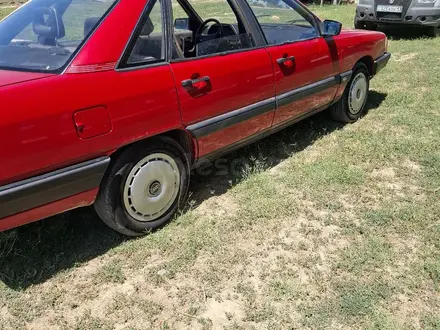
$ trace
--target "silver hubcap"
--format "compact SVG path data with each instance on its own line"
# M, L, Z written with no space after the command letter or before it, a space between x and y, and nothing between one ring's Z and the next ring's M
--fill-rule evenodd
M354 78L352 82L350 87L348 100L349 112L354 115L358 114L364 107L367 95L367 78L364 73L360 72Z
M123 196L124 205L130 216L139 221L145 222L152 221L157 219L167 212L177 197L180 186L180 172L176 162L173 158L165 154L159 153L155 153L144 158L134 166L129 174L124 187Z

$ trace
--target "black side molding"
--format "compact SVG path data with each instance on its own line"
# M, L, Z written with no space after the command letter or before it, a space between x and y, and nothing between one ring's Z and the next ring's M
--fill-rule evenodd
M292 102L294 102L325 90L333 86L340 84L340 75L332 77L301 87L280 95L276 97L278 106L282 106Z
M351 79L353 72L354 71L350 70L345 72L344 72L340 74L340 84L344 84L347 83Z
M385 53L374 61L373 74L374 75L375 75L383 69L387 64L391 56L391 53L385 52Z
M247 106L194 124L187 127L187 130L196 138L200 138L238 123L242 122L270 111L272 111L279 107L302 99L323 91L334 86L347 83L351 78L353 72L350 70L334 76L327 78L311 84L297 88L283 94Z
M250 144L261 139L271 135L293 124L317 113L326 109L330 104L320 107L298 116L284 122L276 126L268 128L233 144L225 147L219 150L217 150L199 159L193 164L193 168L196 168L205 164L221 156L222 155L238 149Z
M275 98L273 97L254 104L214 117L192 125L188 126L187 129L195 138L200 138L233 125L247 120L251 118L265 113L270 111L275 110L276 104Z
M0 186L0 219L41 206L87 191L99 187L101 181L110 161L108 156L99 158L51 172L35 177L17 182L4 186Z

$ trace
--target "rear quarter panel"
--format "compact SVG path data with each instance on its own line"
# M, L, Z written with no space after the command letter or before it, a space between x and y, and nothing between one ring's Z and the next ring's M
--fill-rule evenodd
M129 72L106 71L87 74L66 74L0 88L0 139L2 146L0 169L0 186L9 183L83 161L111 153L119 147L158 133L181 127L180 112L174 83L169 65L163 65L147 71L140 70ZM112 132L85 140L79 139L74 122L74 113L79 110L94 107L104 107L108 110L112 124Z
M166 64L132 71L118 71L114 70L89 72L94 68L115 67L145 6L146 0L120 0L118 4L85 44L64 74L4 86L0 88L0 142L2 146L0 158L0 186L97 157L111 154L114 150L138 140L173 129L182 128L176 90L170 66ZM105 107L109 113L112 130L106 134L85 140L78 137L74 121L74 112L95 107ZM8 81L15 81L8 75ZM20 81L19 73L14 73Z

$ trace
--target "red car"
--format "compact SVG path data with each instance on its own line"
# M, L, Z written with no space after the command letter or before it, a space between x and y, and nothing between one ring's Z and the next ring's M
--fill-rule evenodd
M168 223L185 201L191 169L204 160L245 145L327 108L335 119L344 122L353 122L361 116L367 100L370 79L388 63L387 40L383 33L354 30L341 30L341 24L334 21L322 21L296 0L209 0L32 0L0 22L0 139L2 143L0 169L0 230L5 230L75 208L94 204L98 214L110 227L126 235L139 235Z

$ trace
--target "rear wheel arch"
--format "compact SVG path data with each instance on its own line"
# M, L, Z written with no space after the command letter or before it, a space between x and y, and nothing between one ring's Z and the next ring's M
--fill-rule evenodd
M182 148L185 152L191 166L194 163L197 156L196 152L197 150L197 143L190 133L185 130L181 129L175 129L162 134L160 135L168 137L176 141Z
M196 142L192 136L186 130L182 129L174 129L166 132L155 135L149 136L145 138L123 146L119 148L110 156L113 161L121 154L127 149L132 147L137 146L141 147L143 144L147 144L153 139L161 136L170 138L180 145L180 146L184 151L187 158L191 166L194 162L196 157Z

